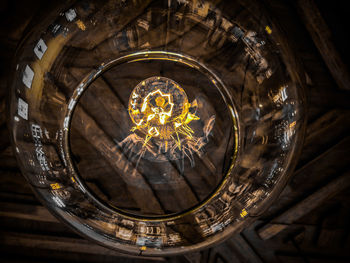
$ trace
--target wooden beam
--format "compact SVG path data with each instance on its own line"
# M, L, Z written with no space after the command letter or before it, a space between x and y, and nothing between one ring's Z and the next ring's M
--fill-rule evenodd
M334 175L334 170L330 169L332 163L337 163L337 168L344 171L348 165L350 159L348 155L348 150L350 146L350 136L346 136L336 143L332 143L331 147L322 152L314 152L314 157L300 167L297 167L289 184L293 188L299 187L305 190L305 185L313 185L317 182L321 182L321 181ZM312 179L310 178L310 174L314 175L317 174L317 176Z
M7 115L6 104L6 102L7 96L6 96L0 99L0 125L1 127L4 123L5 125Z
M142 259L146 259L160 261L165 261L165 259L161 257L146 257L134 256L120 253L116 251L94 244L87 240L75 238L62 237L54 236L26 234L23 233L5 232L0 233L1 238L0 241L1 246L14 246L30 248L37 249L43 249L61 251L62 253L67 252L96 255L123 257Z
M331 32L321 14L317 6L313 0L298 0L298 6L304 23L312 38L314 43L319 51L321 55L338 86L342 89L350 90L350 77L347 66L346 66L336 48L332 40Z
M335 194L340 192L344 190L350 186L350 170L321 188L294 206L275 218L269 223L257 230L258 234L261 239L265 240L269 239L273 237L285 229L291 224L304 216L314 209L321 205L322 203Z
M22 219L38 221L45 222L51 222L58 223L58 221L44 206L27 204L22 203L6 202L0 202L0 217L6 217L18 219Z
M6 123L4 122L0 127L0 138L5 138L8 140L0 140L0 151L1 151L7 148L10 144L9 135L10 137L9 133Z
M237 248L237 249L242 255L246 261L246 262L250 262L261 263L263 262L259 256L254 250L250 244L247 241L242 233L240 234L238 234L232 237L230 240L226 241L226 244L231 244L235 247Z
M301 168L313 159L322 152L325 152L334 145L336 145L340 141L342 137L346 136L350 131L350 112L345 110L340 110L336 109L327 112L313 122L308 125L307 133L300 158L298 164L297 169Z

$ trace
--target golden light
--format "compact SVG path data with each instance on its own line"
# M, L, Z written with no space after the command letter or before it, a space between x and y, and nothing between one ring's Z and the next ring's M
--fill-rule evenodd
M189 112L197 107L197 105L191 105L184 90L174 81L164 77L152 77L143 81L136 86L132 92L129 99L128 108L129 114L135 126L132 127L131 132L137 132L144 136L144 146L153 138L164 144L176 144L181 150L181 138L185 137L192 138L193 130L187 125L194 120L199 120L199 117L195 115L195 112Z

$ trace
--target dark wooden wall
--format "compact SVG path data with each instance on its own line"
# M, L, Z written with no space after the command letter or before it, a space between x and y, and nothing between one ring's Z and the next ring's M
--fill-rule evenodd
M291 45L298 55L304 67L307 79L308 117L307 135L298 165L290 182L276 202L250 227L221 245L197 253L170 258L147 259L127 257L101 247L81 238L55 219L36 199L27 183L20 172L11 148L6 118L7 84L11 61L17 45L27 26L45 1L1 1L0 6L0 54L1 58L0 65L0 262L140 262L157 261L202 263L249 262L350 262L350 171L349 166L350 132L350 78L348 65L349 53L348 29L345 23L348 19L344 1L330 1L306 0L292 1L268 0L262 1L277 19L287 34Z

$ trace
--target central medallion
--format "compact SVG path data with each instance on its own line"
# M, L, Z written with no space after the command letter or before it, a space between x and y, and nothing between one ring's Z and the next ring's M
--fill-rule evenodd
M135 125L131 130L134 131L138 130L145 135L145 146L152 137L167 144L172 141L178 144L181 149L180 137L192 137L194 132L188 125L191 121L200 119L194 114L198 105L191 105L184 90L174 81L164 77L152 77L143 81L137 85L131 94L128 107L130 117Z
M128 104L128 112L133 124L129 135L118 145L123 148L124 152L138 157L138 161L142 158L154 161L163 161L184 159L187 156L194 167L194 153L201 157L203 147L208 141L208 136L212 129L215 121L215 115L207 120L201 120L198 111L198 104L196 99L190 104L187 94L182 87L176 82L166 77L155 76L146 79L140 82L131 92ZM193 128L190 126L194 123L196 123Z

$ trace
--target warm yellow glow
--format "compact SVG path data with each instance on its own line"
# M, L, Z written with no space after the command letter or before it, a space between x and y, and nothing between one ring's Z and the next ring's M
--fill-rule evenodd
M269 34L273 33L272 32L272 29L267 25L266 24L265 31Z
M157 106L162 107L163 107L165 103L165 99L163 97L159 96L160 97L157 97L155 101L156 101Z
M85 31L86 30L86 26L85 25L81 20L77 20L76 23L79 29L82 29L80 30Z
M245 210L247 209L242 209L241 213L240 214L241 217L243 218L249 213Z
M150 136L154 136L155 137L159 136L159 132L157 128L153 127L151 127L148 131L148 135Z
M199 117L189 111L192 106L198 106L196 104L192 105L188 101L185 91L174 82L168 79L159 77L154 77L141 82L133 91L129 100L129 114L135 126L132 127L131 131L139 131L145 135L144 144L145 145L153 138L157 139L163 144L165 149L168 148L169 141L174 142L181 150L181 135L192 139L193 130L187 125L194 120L199 120Z
M51 189L56 190L61 188L61 185L59 183L55 183L50 185L51 187Z

